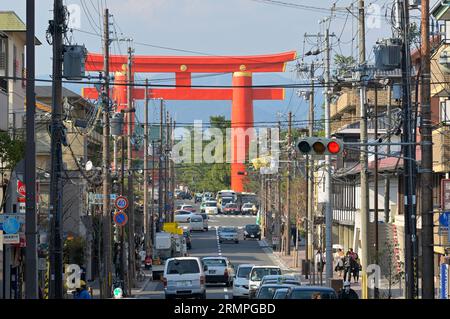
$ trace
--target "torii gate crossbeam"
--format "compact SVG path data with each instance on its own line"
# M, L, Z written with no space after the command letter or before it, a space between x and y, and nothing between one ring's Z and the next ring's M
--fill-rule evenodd
M151 98L159 98L167 100L232 100L232 113L231 120L232 128L240 128L245 129L253 126L253 100L284 100L284 88L252 88L252 74L258 72L284 72L287 62L295 60L297 52L291 51L283 53L270 55L236 56L134 56L132 60L132 73L175 73L175 88L150 88L147 95ZM244 192L245 176L238 173L246 171L245 163L249 147L248 139L244 145L239 145L235 136L231 142L232 157L231 168L231 188L237 192ZM192 73L233 73L232 88L192 88ZM111 55L110 60L110 72L116 72L115 83L126 83L126 66L128 57L124 55ZM103 58L102 54L89 53L86 62L86 71L103 71ZM126 86L122 85L113 87L113 97L117 102L119 111L126 107L127 95ZM83 97L94 99L98 99L98 91L94 88L83 88ZM132 99L144 99L145 89L135 87L132 91Z

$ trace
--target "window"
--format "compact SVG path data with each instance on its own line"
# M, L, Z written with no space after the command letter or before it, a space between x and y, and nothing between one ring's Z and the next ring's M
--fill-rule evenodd
M331 292L320 291L308 290L302 290L298 289L293 291L290 297L290 299L336 299L336 295Z
M13 80L16 81L17 81L18 62L17 59L17 48L14 44L13 49Z
M221 266L226 267L226 260L222 259L204 259L203 262L204 265L211 266Z
M446 99L448 100L441 101L440 104L440 122L444 124L450 124L450 100Z
M198 264L199 263L195 260L174 260L170 261L167 267L167 274L193 274L198 273L200 272Z
M252 271L251 278L252 281L261 281L264 276L271 275L281 275L281 273L280 269L276 268L257 268Z
M251 272L252 267L242 267L240 268L239 268L238 272L237 277L242 278L249 278L250 270Z
M7 76L8 74L8 38L0 35L0 76ZM0 80L0 88L6 91L7 91L7 83L9 83L5 80L4 79Z

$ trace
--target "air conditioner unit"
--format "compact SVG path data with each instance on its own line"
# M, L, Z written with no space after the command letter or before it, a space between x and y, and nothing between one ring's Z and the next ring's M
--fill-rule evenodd
M401 67L401 53L402 43L400 39L393 38L395 39L388 38L380 41L374 46L375 64L376 69L384 71L391 71L397 69Z

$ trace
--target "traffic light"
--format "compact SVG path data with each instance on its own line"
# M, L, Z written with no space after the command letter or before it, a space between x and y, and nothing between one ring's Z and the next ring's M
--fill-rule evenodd
M303 138L297 141L296 146L298 151L303 155L314 155L318 156L329 155L337 155L342 153L344 148L342 140L334 139L330 139L315 137L309 138Z

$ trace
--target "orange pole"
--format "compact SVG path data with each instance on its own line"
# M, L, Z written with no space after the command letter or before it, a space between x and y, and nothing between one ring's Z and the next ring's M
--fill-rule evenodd
M246 168L245 163L248 156L249 146L252 135L246 136L244 142L242 139L242 131L253 127L253 94L251 86L252 86L252 72L234 72L232 81L233 91L231 125L232 128L231 143L232 160L231 165L231 189L237 192L243 192L246 179L244 175L239 175L239 172L245 172Z

